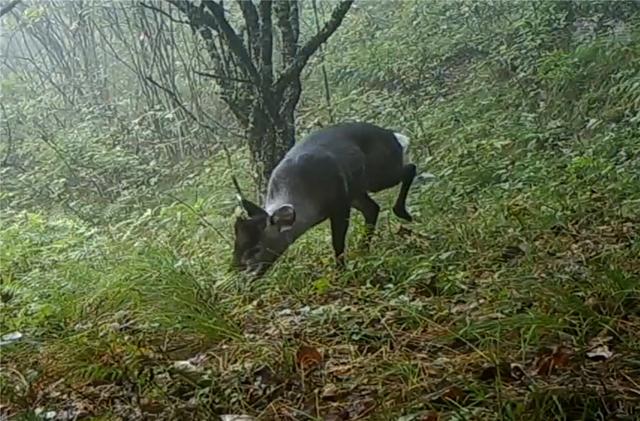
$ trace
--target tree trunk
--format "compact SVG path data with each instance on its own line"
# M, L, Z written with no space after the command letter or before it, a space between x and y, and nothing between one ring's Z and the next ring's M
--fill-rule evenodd
M270 175L289 149L295 144L294 107L286 110L278 115L278 121L272 122L265 112L260 110L253 113L247 134L247 138L249 146L251 159L254 170L254 177L260 198L263 199L266 193L267 185Z
M299 5L297 1L287 2L272 2L268 0L238 2L244 22L244 28L238 31L231 25L222 1L202 1L166 0L186 15L195 33L199 33L205 42L221 89L222 97L245 130L255 177L256 185L263 196L266 191L268 180L273 170L295 142L294 117L295 109L301 93L301 73L311 57L342 23L354 0L343 0L336 4L329 18L321 28L317 24L317 32L304 43L300 43ZM280 37L280 69L274 68L274 35Z

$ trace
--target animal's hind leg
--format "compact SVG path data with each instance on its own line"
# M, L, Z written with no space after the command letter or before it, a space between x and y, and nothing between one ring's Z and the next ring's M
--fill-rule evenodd
M364 216L366 228L364 243L365 248L368 248L375 228L380 210L380 206L365 192L363 195L353 200L352 206L360 211Z
M408 164L403 167L403 173L401 181L402 182L400 192L393 208L393 211L398 217L408 221L412 221L412 216L407 212L406 207L406 200L408 193L410 187L416 175L417 170L415 164Z

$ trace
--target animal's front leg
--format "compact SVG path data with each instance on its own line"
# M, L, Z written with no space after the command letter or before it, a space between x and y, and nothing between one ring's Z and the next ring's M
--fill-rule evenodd
M331 224L332 242L333 247L337 264L339 269L343 269L346 267L344 254L347 230L348 230L350 214L350 207L341 209L333 214L330 219Z

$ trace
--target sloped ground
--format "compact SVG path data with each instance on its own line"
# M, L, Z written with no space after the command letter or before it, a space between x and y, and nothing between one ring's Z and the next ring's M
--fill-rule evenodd
M21 332L25 336L2 347L3 410L8 414L36 414L71 418L91 415L109 419L209 419L217 414L248 414L264 419L423 419L635 419L640 409L640 364L638 360L640 325L639 158L636 137L624 131L563 153L518 147L507 135L479 139L448 150L450 159L423 165L440 177L438 181L415 186L410 203L419 221L403 226L385 212L371 254L357 248L362 224L358 215L351 237L350 269L345 273L334 272L326 226L303 239L267 279L252 286L225 272L229 248L217 249L193 215L178 204L156 212L149 220L158 226L145 236L111 238L74 222L24 215L3 230L4 254L3 332ZM380 200L390 204L392 191ZM167 228L175 220L180 226L174 230Z
M416 111L423 139L413 136L421 169L436 174L438 180L414 186L409 202L417 222L403 225L385 211L370 253L358 248L363 222L357 214L350 234L349 269L342 274L334 270L326 226L304 237L265 280L252 284L227 271L230 247L196 212L227 234L232 210L231 189L219 169L207 169L194 185L175 192L193 208L174 203L139 212L116 226L92 227L61 215L7 214L2 223L2 332L2 337L2 412L11 418L212 419L224 414L244 414L263 419L543 420L556 419L637 419L640 413L640 178L638 50L597 45L578 56L554 54L541 78L546 100L531 108L525 79L496 80L493 69L484 62L468 68L469 78L457 78L446 99ZM379 200L388 207L395 192L386 192ZM559 72L567 66L589 70L584 73Z

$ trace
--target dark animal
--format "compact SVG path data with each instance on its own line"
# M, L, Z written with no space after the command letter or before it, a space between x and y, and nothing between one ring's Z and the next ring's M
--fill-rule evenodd
M263 275L294 241L311 228L327 219L331 222L332 243L338 265L344 267L345 239L352 207L363 213L367 229L366 244L368 245L379 215L380 207L368 194L390 188L401 183L401 188L393 209L394 214L407 221L412 221L405 204L408 191L416 175L416 166L408 161L407 150L410 142L406 136L369 123L343 123L316 131L295 145L275 168L269 180L265 206L261 207L241 196L241 203L249 217L239 217L235 223L235 241L233 257L234 266L245 269L258 276Z

